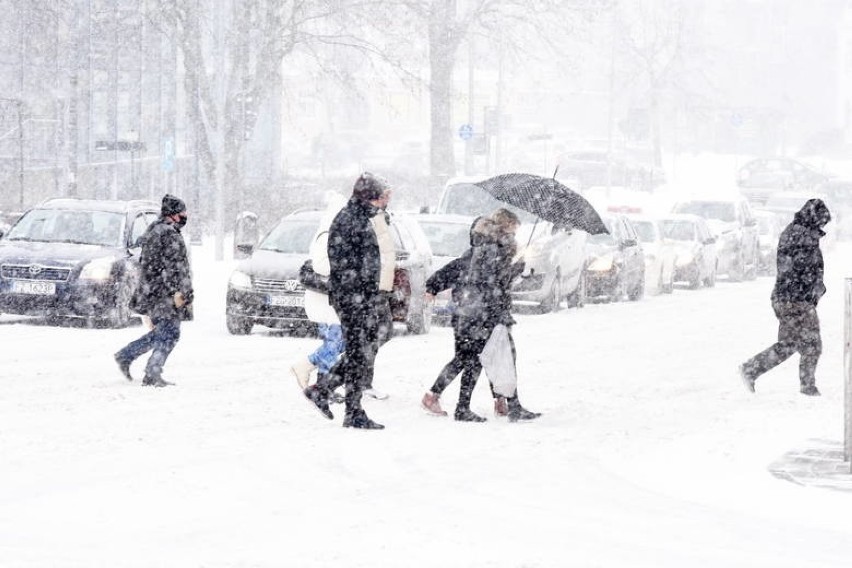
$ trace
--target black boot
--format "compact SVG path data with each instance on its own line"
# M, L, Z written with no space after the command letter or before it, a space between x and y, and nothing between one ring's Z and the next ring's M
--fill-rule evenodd
M155 378L144 377L142 383L143 386L149 386L160 387L173 386L175 383L165 380L161 377Z
M480 416L471 411L469 408L461 407L457 407L454 414L454 418L456 421L469 422L485 422L486 418Z
M541 413L532 412L522 407L516 394L515 396L507 400L509 408L508 418L510 422L516 422L520 420L532 420L540 417Z
M376 430L384 429L384 425L375 422L368 417L363 409L359 409L352 412L347 412L343 422L343 426L349 428Z
M325 418L332 420L334 417L329 408L328 398L324 390L316 385L311 385L303 391L305 396L317 409Z
M120 371L125 378L129 381L133 381L133 378L131 374L130 369L132 361L122 360L119 355L115 353L114 358L119 367Z

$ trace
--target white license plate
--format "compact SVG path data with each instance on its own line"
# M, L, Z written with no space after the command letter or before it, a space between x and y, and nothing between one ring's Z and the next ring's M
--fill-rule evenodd
M13 280L11 289L12 293L34 295L54 295L56 291L56 286L54 282L34 281L29 281Z
M268 298L269 305L273 306L290 307L304 307L304 296L275 296L273 295Z

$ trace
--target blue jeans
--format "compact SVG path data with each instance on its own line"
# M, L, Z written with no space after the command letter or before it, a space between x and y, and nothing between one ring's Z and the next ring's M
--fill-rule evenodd
M343 337L342 325L336 324L318 324L318 330L319 334L323 341L320 347L313 353L308 358L311 363L316 366L318 370L318 374L327 374L335 364L345 349L345 343Z
M168 357L180 338L180 320L176 318L152 318L154 329L126 346L117 353L116 358L126 362L131 362L146 352L154 350L147 362L145 373L145 379L150 381L162 378L162 369Z

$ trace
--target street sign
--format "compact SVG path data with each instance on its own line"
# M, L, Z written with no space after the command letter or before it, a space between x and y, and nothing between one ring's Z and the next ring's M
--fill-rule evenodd
M168 173L174 171L175 161L175 153L174 142L172 138L164 138L162 142L162 161L161 166L163 171Z
M474 134L474 130L472 125L468 124L462 124L459 128L458 132L459 136L462 140L467 141L471 139Z

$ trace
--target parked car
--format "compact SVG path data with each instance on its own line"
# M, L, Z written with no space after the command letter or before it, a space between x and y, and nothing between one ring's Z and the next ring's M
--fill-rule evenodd
M756 210L754 214L758 224L759 238L759 273L763 274L772 275L776 275L777 247L780 234L784 227L781 224L778 216L769 211L761 210Z
M92 323L114 327L125 327L134 316L128 306L139 279L139 254L141 250L135 243L159 214L159 204L147 201L112 201L63 198L48 200L23 214L0 240L0 311L11 314L85 318Z
M489 213L504 206L516 213L521 222L516 238L526 266L525 277L517 280L512 290L513 303L520 305L536 305L543 313L558 309L564 297L568 306L582 306L585 298L583 272L586 256L587 233L567 227L558 227L551 223L540 219L527 212L508 206L472 183L483 178L453 178L447 182L437 208L437 213L462 215L470 218Z
M817 187L818 192L826 197L826 202L830 210L832 217L832 224L836 226L837 238L846 239L852 238L852 179L834 178Z
M773 194L768 198L763 210L773 213L777 218L781 231L793 220L795 215L805 204L809 199L820 198L828 205L832 215L832 221L823 228L826 234L823 244L827 247L833 246L838 238L839 226L835 221L830 198L824 194L814 191L810 192L782 192Z
M621 301L625 296L632 301L642 299L645 289L645 259L638 235L627 217L621 214L602 215L603 221L609 230L609 234L591 235L588 240L588 256L585 274L586 297L590 300Z
M737 281L756 278L759 262L759 255L757 223L753 216L751 207L743 196L732 196L693 200L677 203L673 209L673 213L695 214L704 218L717 240L718 273L727 275L730 280Z
M645 290L653 290L657 293L672 293L674 282L675 251L671 241L664 238L659 226L657 219L643 216L630 216L629 218L639 238L644 253L645 265Z
M246 242L243 246L249 257L239 262L230 277L226 297L226 326L231 334L246 335L258 324L273 328L313 330L314 326L307 318L304 308L304 288L298 280L299 269L309 256L310 246L324 212L312 210L292 213L282 218L255 248ZM408 216L391 214L391 233L396 246L397 265L394 282L394 292L391 306L395 322L404 322L411 333L427 333L431 324L431 307L424 301L425 281L431 270L432 257L428 242L416 222Z
M664 239L672 243L675 253L675 261L674 282L686 282L689 288L696 289L703 283L707 288L715 285L718 266L716 238L711 232L704 218L695 215L683 214L672 214L661 218L658 222Z
M782 191L797 191L808 190L827 181L829 177L803 162L794 159L782 157L757 158L742 166L738 172L737 183L744 195L750 200L759 204L764 204L770 195Z
M458 215L428 214L420 214L415 217L430 245L433 256L433 272L438 270L448 263L462 255L470 246L470 230L474 217ZM453 308L451 290L445 290L437 295L432 306L432 313L433 323L447 325L451 316Z

